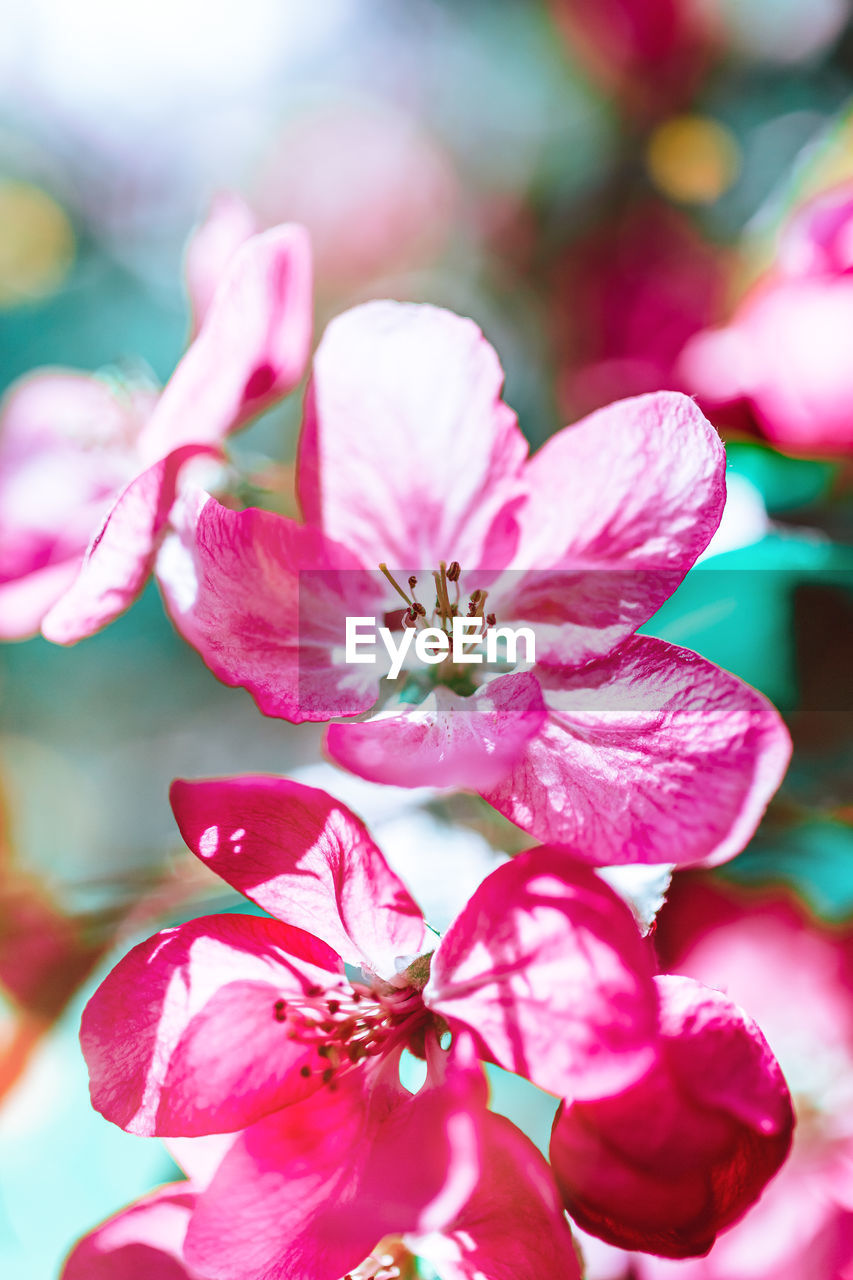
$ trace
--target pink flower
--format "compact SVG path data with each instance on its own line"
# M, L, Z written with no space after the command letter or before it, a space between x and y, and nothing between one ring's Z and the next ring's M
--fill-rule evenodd
M726 997L685 977L659 977L662 1044L658 1062L640 1081L615 1097L568 1103L558 1115L551 1138L551 1162L569 1212L584 1229L612 1244L676 1258L708 1252L718 1232L742 1216L787 1157L794 1123L789 1094L778 1065L755 1023Z
M402 785L456 786L479 791L498 809L543 842L567 845L590 863L725 860L746 844L786 767L790 746L783 724L761 695L694 654L634 633L673 591L717 528L724 499L724 455L718 437L687 396L664 392L618 403L557 434L530 460L514 415L500 397L503 375L495 353L473 323L436 308L381 302L357 308L332 322L317 353L300 446L298 484L305 524L257 510L230 511L202 493L185 509L182 536L165 541L157 571L175 623L222 681L249 688L263 712L297 721L361 716L385 696L373 717L331 725L326 746L335 761L371 780ZM478 681L453 661L388 681L377 668L340 662L347 616L374 616L402 638L404 612L416 626L430 619L444 631L468 598L473 615L535 630L537 666ZM376 567L390 564L396 588Z
M159 397L150 388L114 385L104 378L60 370L30 375L10 390L0 421L0 639L22 638L42 627L48 639L67 644L95 631L123 611L141 591L165 531L183 466L197 455L216 455L226 436L294 386L304 371L311 335L310 254L304 231L288 225L251 237L247 211L235 198L222 199L190 245L188 266L197 334Z
M171 801L188 846L215 871L274 917L223 915L198 919L161 933L130 951L101 985L84 1012L80 1038L90 1071L93 1105L109 1119L133 1133L188 1136L241 1130L194 1214L188 1242L189 1261L208 1276L285 1276L310 1259L332 1280L367 1255L379 1236L403 1231L422 1236L443 1231L468 1206L491 1142L485 1118L485 1082L474 1054L524 1075L554 1094L589 1098L620 1089L643 1073L655 1058L657 1005L648 952L627 907L595 874L548 848L531 849L487 877L437 945L430 944L420 912L358 819L324 792L282 779L249 777L223 781L174 783ZM427 1083L413 1096L400 1084L399 1065L404 1048L427 1062ZM439 1042L448 1030L453 1038L449 1052Z
M687 384L712 406L743 398L750 405L767 437L774 443L796 454L846 454L853 448L853 371L849 357L847 337L853 322L853 184L848 183L808 201L783 230L775 264L744 297L727 327L696 336L683 353L680 370Z
M443 1280L503 1280L509 1273L516 1277L552 1275L564 1280L578 1280L580 1273L570 1232L546 1162L525 1136L504 1118L486 1112L482 1117L481 1175L472 1194L442 1229L420 1235L388 1236L374 1244L370 1254L357 1265L346 1264L348 1280L415 1280L413 1251L433 1264ZM232 1205L211 1231L209 1218L218 1211L216 1196L205 1198L202 1186L191 1181L169 1185L132 1205L86 1236L73 1250L60 1280L203 1280L218 1274L249 1279L247 1251L239 1251L223 1265L219 1246L230 1252ZM255 1246L260 1235L273 1258L265 1275L337 1280L327 1268L334 1264L331 1259L320 1262L300 1254L285 1264L289 1241L284 1241L277 1217L255 1220ZM187 1252L200 1253L196 1240L185 1249L188 1226L194 1237L212 1236L210 1259L202 1246L203 1264L215 1270L199 1271L187 1261ZM298 1176L289 1184L276 1175L276 1191L298 1190ZM361 1203L369 1233L374 1204ZM247 1192L238 1186L235 1191L243 1201ZM327 1171L334 1180L334 1165Z

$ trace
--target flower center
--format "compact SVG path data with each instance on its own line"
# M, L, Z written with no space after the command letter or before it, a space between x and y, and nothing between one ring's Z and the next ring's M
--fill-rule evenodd
M276 1000L273 1006L273 1016L284 1028L288 1039L314 1050L316 1061L313 1066L307 1062L300 1067L300 1074L306 1079L319 1072L322 1083L334 1090L337 1075L366 1059L383 1053L402 1040L415 1050L423 1037L423 1024L431 1017L423 1002L420 986L415 982L397 986L377 980L372 984L352 982L327 990L310 985L301 996L290 996Z
M462 570L458 561L452 561L449 566L445 561L441 561L438 569L432 572L435 588L435 599L430 611L417 599L418 579L413 573L407 580L408 593L397 581L383 562L378 567L408 607L404 613L403 620L405 627L438 628L451 638L453 619L461 615L481 620L481 634L485 634L486 627L495 625L496 617L493 613L485 614L485 607L488 591L477 588L469 595L466 613L462 613L460 581Z

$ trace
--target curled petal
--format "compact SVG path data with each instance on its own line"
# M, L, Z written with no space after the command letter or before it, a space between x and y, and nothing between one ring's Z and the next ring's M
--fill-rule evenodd
M568 1210L584 1229L614 1245L677 1258L703 1254L710 1249L718 1232L742 1216L787 1157L793 1126L791 1102L781 1071L756 1025L728 998L684 977L658 978L661 1001L662 1050L654 1066L642 1080L614 1098L567 1104L556 1119L551 1141L551 1161Z
M134 478L119 495L89 547L75 581L47 613L41 626L44 636L55 643L70 644L96 632L121 614L140 594L150 573L175 500L181 469L191 458L210 452L205 446L188 445L171 453Z
M720 863L740 852L754 832L768 802L781 781L790 757L790 738L779 715L764 697L740 680L689 651L646 637L634 637L608 658L577 671L540 669L548 717L542 731L528 744L524 758L504 782L484 796L496 808L539 839L570 846L574 855L597 866L620 863Z
M257 222L254 214L243 198L235 192L221 192L214 197L207 217L195 230L188 243L185 256L185 274L192 312L194 334L198 332L210 308L220 281L224 278L227 268L235 253L257 230Z
M377 699L376 669L336 661L336 651L344 646L346 616L377 612L375 584L346 550L325 538L320 531L261 510L232 511L201 492L182 505L178 531L164 547L156 569L174 624L222 682L248 688L263 713L297 722L327 720L338 715L353 715L369 709Z
M166 1185L118 1213L86 1236L76 1246L66 1261L60 1280L143 1280L197 1280L197 1273L191 1270L183 1260L183 1243L196 1194L187 1182Z
M200 331L176 368L140 438L140 448L151 461L187 442L219 445L228 435L295 387L302 376L309 353L312 325L311 262L307 232L297 225L283 225L251 237L231 257L206 312Z
M452 1048L446 1066L434 1065L423 1088L413 1096L399 1084L398 1051L342 1078L336 1090L257 1123L236 1141L207 1191L200 1196L187 1239L187 1257L209 1280L282 1280L295 1275L335 1280L358 1266L385 1234L424 1233L440 1230L455 1218L474 1190L480 1170L480 1132L486 1097L483 1074L466 1051L460 1061Z
M464 568L503 567L509 562L518 535L513 513L522 495L520 478L527 447L512 411L500 398L504 375L495 352L472 321L434 307L380 301L354 308L330 323L317 351L300 447L298 485L304 516L349 548L371 569L382 562L431 569L458 559Z
M627 906L591 871L566 858L562 851L545 847L524 852L496 870L479 887L437 947L424 997L429 1007L455 1024L464 1023L475 1035L486 1057L560 1096L597 1097L612 1093L637 1079L654 1059L657 1034L657 1002L650 956Z
M183 1136L224 1133L241 1128L315 1086L318 1074L314 1051L288 1037L288 1024L277 1016L277 1006L301 999L310 987L325 988L340 981L341 961L325 944L298 929L257 917L223 915L201 918L158 934L131 950L105 979L85 1008L81 1028L81 1045L89 1067L92 1104L108 1119L132 1133ZM314 1074L307 1081L298 1071L307 1064Z
M176 781L171 788L171 802L180 830L189 847L218 875L277 918L321 938L348 962L393 974L395 957L420 953L425 929L420 911L375 844L360 820L345 806L321 790L281 778L250 776L212 781Z
M434 786L483 790L498 783L520 759L526 745L544 724L546 711L537 679L527 672L496 678L466 698L440 685L420 703L391 711L360 722L330 725L326 740L328 752L335 761L368 780L400 786Z

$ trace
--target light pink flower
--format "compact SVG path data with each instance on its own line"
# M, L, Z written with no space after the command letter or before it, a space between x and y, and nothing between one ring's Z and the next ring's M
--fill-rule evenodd
M143 587L164 532L183 466L197 455L217 454L226 436L294 386L304 371L311 335L310 253L304 231L296 226L278 227L254 237L237 199L221 200L189 249L190 282L197 334L163 391L115 384L104 378L56 369L28 376L10 390L0 420L0 639L22 638L42 627L48 639L67 644L99 629L128 606Z
M777 714L756 691L692 653L634 633L673 591L715 532L724 500L724 456L719 439L690 399L676 393L659 393L617 403L554 436L531 460L512 412L500 397L503 375L496 356L474 323L431 307L381 302L357 308L334 321L319 347L307 401L297 472L304 524L262 511L230 511L202 493L184 509L182 536L166 540L157 571L175 623L221 680L249 688L263 712L297 721L364 715L390 687L396 693L372 718L331 725L326 744L335 761L371 780L406 785L429 784L473 789L543 842L565 844L591 863L723 861L744 847L787 766L790 744ZM427 679L389 682L373 667L341 663L346 616L372 616L400 631L405 604L376 566L390 565L403 592L412 573L428 616L434 594L433 572L460 564L460 599L504 625L534 628L537 666L477 682L446 662Z
M847 454L853 449L853 367L849 358L848 335L853 324L853 184L848 183L808 201L783 230L775 263L742 300L728 326L699 335L687 345L680 362L683 380L711 406L742 399L750 405L768 438L783 449L806 454Z
M204 1197L202 1188L188 1181L164 1187L113 1217L82 1240L70 1255L61 1280L202 1280L219 1274L246 1280L251 1276L287 1275L292 1280L335 1280L332 1256L321 1260L299 1251L299 1231L292 1242L282 1232L281 1213L287 1213L286 1199L300 1192L299 1174L287 1181L288 1168L268 1170L265 1195L281 1196L285 1204L264 1205L265 1217L248 1212L253 1231L250 1250L233 1239L249 1197L257 1188L258 1169L251 1167L248 1184L232 1185L233 1169L223 1172L225 1186ZM433 1263L443 1280L534 1280L543 1275L559 1276L561 1280L578 1280L580 1272L569 1229L546 1162L527 1138L506 1119L486 1112L481 1118L480 1176L471 1195L441 1230L399 1237L399 1233L374 1242L371 1253L357 1265L346 1262L348 1280L410 1280L415 1276L411 1251ZM370 1234L377 1206L366 1199L357 1204L365 1220L364 1237ZM270 1257L265 1271L251 1270L250 1253L257 1257L259 1236ZM329 1204L332 1232L328 1253L335 1257L342 1247L336 1243L335 1202ZM199 1271L187 1261L186 1252L199 1255L206 1270ZM197 1205L199 1211L185 1252L187 1232ZM338 1171L333 1159L327 1172L332 1183ZM264 1156L276 1153L262 1147ZM236 1141L249 1143L249 1135Z
M726 997L687 978L670 976L657 979L661 1003L661 1051L655 1066L640 1081L615 1097L567 1103L556 1119L550 1149L552 1166L569 1212L584 1229L612 1244L675 1258L707 1253L720 1230L740 1218L784 1162L789 1150L794 1120L790 1098L782 1073L756 1024Z

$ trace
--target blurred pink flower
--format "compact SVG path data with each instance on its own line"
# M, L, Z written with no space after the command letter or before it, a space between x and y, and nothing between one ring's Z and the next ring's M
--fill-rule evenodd
M711 407L744 399L751 407L768 438L783 449L801 454L849 454L853 448L853 367L849 355L849 334L853 325L853 182L808 200L783 230L774 264L743 298L728 326L697 335L684 350L679 369L687 385Z
M687 978L670 976L657 979L661 1005L661 1050L655 1066L641 1080L616 1097L566 1103L555 1121L550 1150L552 1166L570 1214L583 1228L610 1243L676 1258L706 1253L720 1230L740 1218L784 1162L792 1140L793 1114L785 1080L757 1025L726 997Z
M189 248L189 264L196 336L162 392L114 384L104 378L57 369L29 375L9 391L0 420L0 639L24 638L42 627L48 639L67 644L93 632L122 612L142 589L165 530L183 466L198 455L217 455L225 437L298 383L307 361L311 330L310 252L304 231L291 225L248 238L249 217L236 198L221 199Z
M531 460L514 415L500 397L503 375L497 356L474 323L433 307L377 302L350 311L332 323L319 347L307 399L298 466L298 486L305 524L253 509L235 513L202 493L184 505L183 528L164 543L157 571L174 622L221 680L248 688L264 713L299 721L361 715L398 684L381 679L383 669L341 662L347 616L372 616L403 634L401 599L376 566L393 565L399 583L426 581L427 605L417 602L427 622L434 592L445 596L432 615L447 628L455 597L500 624L535 629L537 666L475 682L467 669L446 661L419 682L410 672L406 689L371 718L331 725L326 744L335 761L371 780L401 785L455 786L475 790L538 840L566 845L592 863L725 860L745 845L786 768L790 745L784 725L760 694L691 652L634 633L670 595L708 542L719 521L725 494L723 449L716 434L687 396L666 392L617 403L554 436ZM433 572L458 564L458 582L433 585Z

